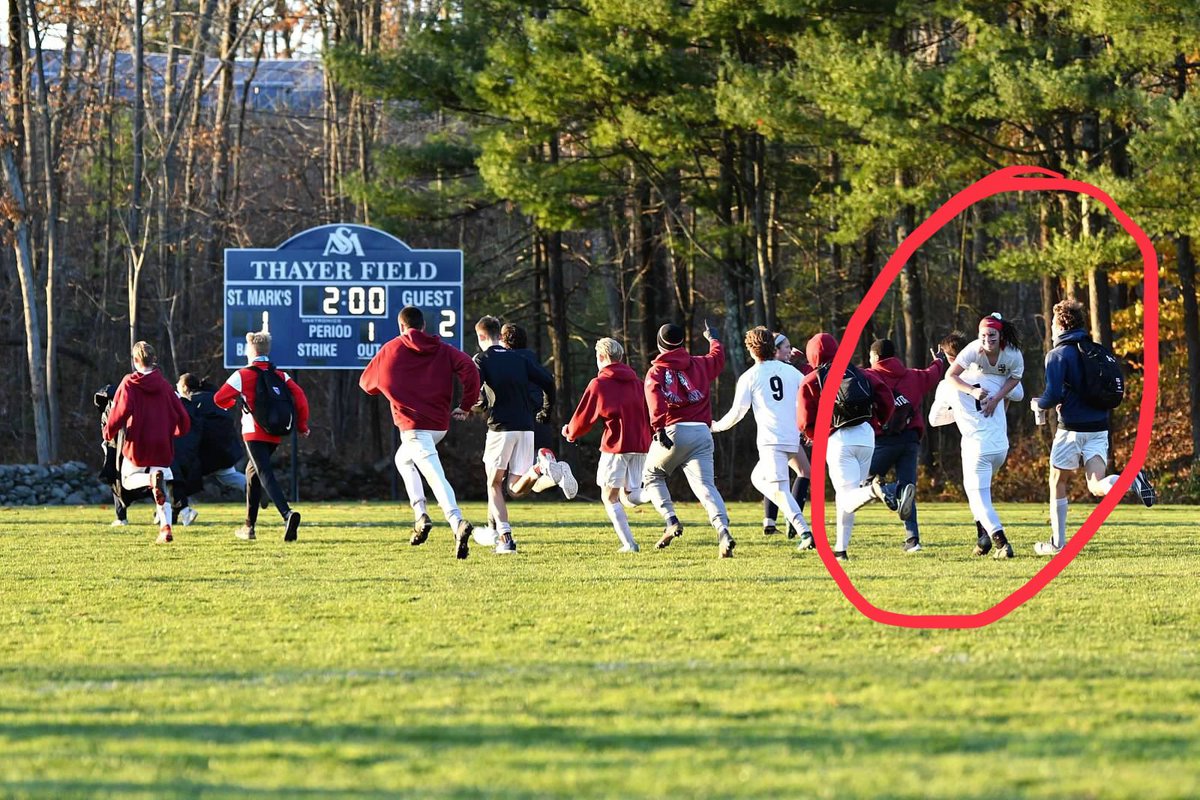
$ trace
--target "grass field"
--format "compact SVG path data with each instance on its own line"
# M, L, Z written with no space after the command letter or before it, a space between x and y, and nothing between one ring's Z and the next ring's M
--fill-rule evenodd
M170 547L154 547L149 506L134 507L128 529L109 529L109 511L92 508L0 509L0 797L578 797L684 796L960 798L1179 798L1200 796L1200 561L1194 508L1123 505L1076 561L1041 595L999 623L974 631L918 631L880 626L861 617L843 598L815 554L799 554L783 537L763 538L756 504L732 506L738 557L722 562L698 505L681 508L688 534L665 552L653 551L659 520L648 508L630 515L645 552L623 556L598 504L513 505L519 555L501 558L476 545L468 562L455 562L444 523L421 549L407 546L408 509L389 505L305 505L301 542L286 545L263 525L257 543L232 539L240 509L210 504ZM979 611L1015 589L1045 562L1031 555L1033 541L1046 535L1044 504L1000 507L1020 557L1008 563L969 557L974 530L965 505L921 506L925 553L905 556L894 519L877 507L861 514L848 570L869 599L889 609L922 613ZM1071 525L1082 523L1086 508L1073 505Z

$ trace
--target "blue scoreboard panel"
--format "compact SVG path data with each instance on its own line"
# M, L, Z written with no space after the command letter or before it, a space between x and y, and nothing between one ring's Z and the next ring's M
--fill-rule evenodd
M245 334L266 329L272 336L272 360L278 367L296 369L362 369L382 345L399 334L397 314L406 305L418 306L424 313L427 331L462 349L463 259L461 250L414 250L388 233L361 225L335 224L315 227L294 236L275 249L226 249L225 254L225 331L224 365L228 370L246 365Z

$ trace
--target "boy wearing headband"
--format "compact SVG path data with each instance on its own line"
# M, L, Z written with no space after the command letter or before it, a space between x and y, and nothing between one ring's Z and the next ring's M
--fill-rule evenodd
M661 550L684 532L667 488L667 479L681 467L692 490L707 512L711 523L718 532L719 555L723 558L732 557L735 542L728 532L728 515L723 501L714 484L712 421L710 385L723 369L725 357L716 329L706 323L704 336L710 343L709 353L703 356L690 356L685 346L685 332L680 325L666 324L660 327L657 338L659 354L653 361L644 381L644 388L653 436L643 477L645 490L666 523L664 535L656 545Z

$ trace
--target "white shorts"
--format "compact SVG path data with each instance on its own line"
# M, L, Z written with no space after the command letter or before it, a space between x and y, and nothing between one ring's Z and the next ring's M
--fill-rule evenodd
M973 453L963 449L962 454L963 476L964 489L973 490L990 488L995 474L1005 463L1008 450L984 454Z
M163 472L165 481L173 481L173 473L169 467L140 467L127 458L122 461L121 482L124 488L131 490L141 488L151 487L150 474L151 469Z
M625 453L621 454L602 452L597 469L596 482L600 488L618 488L632 491L641 487L643 470L646 457L646 453Z
M790 482L790 459L796 453L781 446L764 445L758 448L759 460L756 468L766 481L773 482Z
M1108 431L1086 432L1070 431L1060 427L1057 431L1052 445L1050 457L1051 465L1058 469L1067 470L1077 469L1092 458L1098 456L1107 463L1108 457Z
M505 470L514 475L523 475L534 465L534 431L488 431L486 436L483 463L490 470Z

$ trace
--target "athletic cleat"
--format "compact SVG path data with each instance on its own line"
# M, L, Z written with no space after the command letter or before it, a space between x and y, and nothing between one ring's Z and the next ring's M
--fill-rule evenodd
M517 552L517 547L514 539L511 533L500 533L494 552L497 554L512 554Z
M719 558L732 558L736 543L727 530L722 529L719 534L718 540L719 548Z
M251 541L256 540L255 528L251 525L243 525L234 532L235 537L242 540Z
M640 552L640 547L635 543L631 545L623 545L618 549L617 553L636 553Z
M472 537L473 527L467 520L462 519L458 524L455 536L456 558L460 560L465 560L469 554L469 544Z
M976 546L974 550L974 555L982 557L988 554L992 548L992 542L990 537L984 532L978 534Z
M764 525L762 531L763 531L763 535L768 536L774 535L778 533L778 528L773 524L768 525ZM788 538L793 538L790 534Z
M992 555L996 559L1010 559L1014 557L1014 552L1003 531L998 529L991 537L995 550Z
M159 534L156 540L157 544L171 543L173 540L172 530L170 525L165 525L160 528Z
M794 526L789 525L787 529L787 539L791 540L795 538L802 533L798 531Z
M1150 480L1149 475L1145 469L1141 469L1135 477L1132 487L1137 493L1143 505L1149 508L1155 505L1157 497L1156 492Z
M123 527L128 526L128 519L114 519L110 524L111 527Z
M910 537L903 543L903 551L906 553L916 553L922 551L922 547L918 538L916 537Z
M418 546L422 544L426 541L433 526L431 518L423 512L414 523L412 530L413 532L410 541L410 546Z
M912 515L915 499L915 487L911 484L907 484L900 489L895 499L895 509L899 517L903 521L907 521Z
M835 551L834 554L836 560L840 562L846 562L850 560L847 551Z
M1054 556L1061 552L1062 548L1056 546L1051 542L1036 542L1034 546L1035 553L1040 556Z
M184 507L178 514L178 519L181 524L186 527L191 525L198 518L198 512L190 507Z
M682 536L684 530L682 525L677 519L673 522L668 522L664 530L664 534L656 545L656 549L663 549L669 546L674 539Z
M290 510L286 518L286 522L284 538L285 542L297 541L297 533L301 520L301 516L298 511Z
M811 533L812 532L805 532L800 535L800 540L797 549L800 551L815 550L815 541Z

